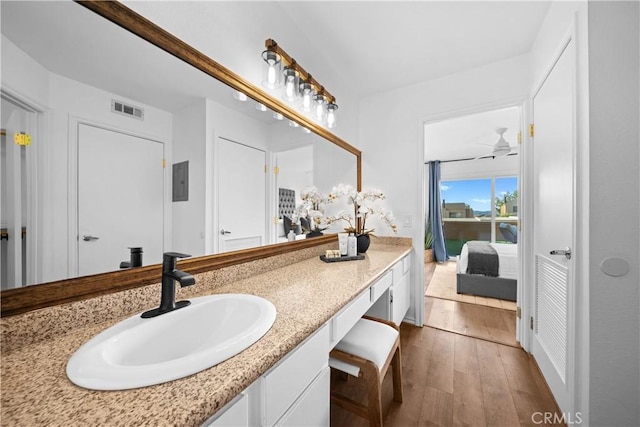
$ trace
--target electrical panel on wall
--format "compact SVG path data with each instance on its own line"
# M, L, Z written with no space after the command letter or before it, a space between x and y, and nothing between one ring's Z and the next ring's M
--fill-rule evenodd
M184 161L182 162L173 164L173 177L172 200L173 202L188 201L189 183L189 161Z

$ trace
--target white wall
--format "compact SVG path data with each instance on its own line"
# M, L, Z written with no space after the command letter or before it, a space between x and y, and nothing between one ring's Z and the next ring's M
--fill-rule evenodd
M423 247L424 235L423 212L424 208L423 187L423 134L424 122L462 115L472 111L522 103L527 96L530 84L529 64L527 55L514 58L431 81L366 98L360 104L360 139L363 152L363 187L377 187L387 194L385 207L393 211L398 218L400 212L409 217L412 225L408 227L399 226L398 235L413 238L415 254L413 273L414 292L412 296L412 306L407 317L414 318L416 311L416 301L422 301L423 277ZM390 231L384 225L376 226L377 234L389 235Z
M206 162L206 150L207 108L205 99L201 99L174 114L174 132L173 137L175 141L171 163L167 167L172 168L172 164L189 161L189 195L187 201L171 202L172 208L172 247L165 249L197 256L205 255L205 210Z
M638 220L640 216L639 132L638 121L640 114L640 35L639 26L640 18L638 2L589 2L589 57L589 156L591 160L589 171L589 200L590 267L589 271L591 343L590 366L590 420L592 425L640 425L640 302L639 250L640 232ZM610 257L620 257L630 265L629 273L621 277L609 277L600 270L601 262Z
M277 187L295 190L296 194L296 203L300 203L300 197L302 189L313 184L313 144L308 146L276 153L277 163L279 170L277 178Z

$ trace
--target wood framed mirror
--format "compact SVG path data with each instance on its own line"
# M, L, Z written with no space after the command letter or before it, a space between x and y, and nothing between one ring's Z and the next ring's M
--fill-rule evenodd
M251 99L303 126L319 137L353 156L356 170L356 187L361 188L361 152L321 126L310 120L289 106L280 101L138 14L119 2L101 1L81 1L77 3L94 12L99 16L133 34L234 90L244 93ZM94 297L159 282L160 278L160 264L154 264L135 269L116 271L60 280L7 290L2 290L2 316L14 315L36 309ZM232 252L201 256L181 261L181 268L192 273L208 271L326 243L335 239L332 234L322 237L291 242L267 245Z

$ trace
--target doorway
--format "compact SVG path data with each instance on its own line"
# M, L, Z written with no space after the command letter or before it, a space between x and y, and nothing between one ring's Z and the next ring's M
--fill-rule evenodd
M438 183L425 183L427 201L432 193L439 196L438 211L433 215L441 226L441 231L432 225L428 213L426 218L425 249L435 240L430 234L441 232L448 257L437 263L425 263L425 325L448 331L519 348L516 334L519 254L517 235L519 227L518 204L520 167L519 146L522 136L522 107L515 105L455 117L425 124L425 177L429 176L428 169L437 166L429 164L439 161ZM495 271L471 271L472 267L484 269L486 264L476 265L477 255L472 243L481 243L495 262ZM493 291L496 287L505 288L504 292ZM484 273L491 277L477 277Z
M2 290L24 286L34 283L36 263L35 254L35 239L36 235L33 206L35 195L36 174L35 161L35 112L2 92L1 106L2 118L0 128L1 144L0 175L0 281Z

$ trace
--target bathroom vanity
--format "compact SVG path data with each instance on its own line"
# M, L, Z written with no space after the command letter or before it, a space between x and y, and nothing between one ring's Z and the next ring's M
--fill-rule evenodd
M268 261L277 267L269 270L251 263L239 265L225 271L213 271L196 275L196 285L180 290L179 298L226 293L243 293L256 295L271 301L277 309L276 319L271 329L257 342L239 354L215 366L185 378L149 387L118 391L94 391L75 386L66 378L65 367L70 356L85 342L96 334L129 316L157 304L159 284L2 319L2 423L10 425L272 425L329 424L329 352L363 314L367 313L400 322L409 309L410 289L411 239L391 238L372 245L363 261L324 263L319 258L325 247L310 248L300 260L293 254L284 254L285 259ZM135 311L110 318L109 313L122 305L135 307ZM82 326L73 327L75 317Z

